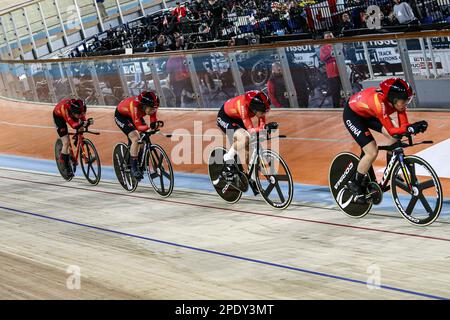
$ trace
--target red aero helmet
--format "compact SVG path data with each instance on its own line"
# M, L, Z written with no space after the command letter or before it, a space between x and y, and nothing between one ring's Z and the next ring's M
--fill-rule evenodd
M80 114L86 111L86 106L84 101L80 99L73 99L71 100L70 109L69 109L72 114Z
M380 83L380 87L382 92L387 98L389 102L394 103L394 99L401 100L406 100L410 103L413 96L413 92L410 84L406 81L400 78L390 78Z
M155 93L150 91L149 92L145 91L138 96L138 99L140 103L144 109L148 106L154 108L158 108L159 106L159 99Z
M253 92L247 92L246 95L250 102L249 109L254 113L258 111L263 112L268 112L270 109L271 102L270 100L264 92L260 91L255 95L253 95Z

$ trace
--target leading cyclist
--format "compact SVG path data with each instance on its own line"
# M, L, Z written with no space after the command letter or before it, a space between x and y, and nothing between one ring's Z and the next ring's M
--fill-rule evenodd
M358 165L356 173L354 177L349 183L349 188L354 195L355 202L360 203L365 203L363 188L365 181L365 176L371 167L378 154L378 147L369 129L371 129L381 133L389 139L390 145L398 141L392 135L407 133L416 134L421 132L425 132L428 126L427 121L421 121L410 124L406 112L408 104L412 101L414 94L410 84L404 80L399 78L390 78L380 83L379 88L375 87L367 88L358 93L354 94L344 106L343 119L347 129L362 149L364 153ZM394 126L390 115L397 111L398 119L398 127ZM392 154L388 152L388 163Z

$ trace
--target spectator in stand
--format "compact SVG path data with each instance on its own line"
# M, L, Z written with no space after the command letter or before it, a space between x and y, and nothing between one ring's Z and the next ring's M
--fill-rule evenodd
M182 19L186 17L186 8L183 6L181 6L180 2L176 2L176 7L172 12L172 17L173 15L176 19L177 23L180 23Z
M202 34L198 37L203 41L209 41L213 40L212 34L211 33L211 29L207 23L205 22L206 23L202 23L199 28L199 33Z
M170 50L166 45L166 38L164 34L160 34L157 39L156 47L155 48L155 52L161 52Z
M406 2L401 2L401 0L394 0L395 5L394 5L393 9L393 13L396 18L400 24L418 24L419 22L415 16L413 11L410 5Z
M342 33L346 30L350 30L354 29L354 25L353 24L350 20L350 17L348 13L344 13L343 15L342 13L342 21L339 27L339 34L344 34Z
M271 101L274 106L278 108L285 108L289 107L289 100L285 95L287 91L286 88L282 72L282 68L280 62L276 62L272 64L272 73L267 83L268 94Z
M289 12L290 20L291 18L294 22L297 28L299 28L302 32L306 32L308 31L307 24L306 20L302 14L303 10L296 2L292 1L291 1L289 5Z
M108 14L105 7L104 2L106 0L95 0L97 4L102 21L106 21L108 18Z
M355 0L355 7L352 11L351 13L353 24L355 29L360 29L364 27L363 21L363 17L365 14L365 8L361 2L360 0Z
M329 94L332 98L334 108L338 108L341 107L341 97L340 93L341 89L341 85L338 68L336 60L333 56L333 47L330 43L320 48L320 60L326 63L326 71L328 80ZM327 31L324 35L324 39L330 39L334 37L332 32Z
M200 20L201 18L202 13L206 11L205 7L205 3L204 0L195 0L191 6L190 10L195 20Z
M177 32L175 32L174 35L174 50L183 50L185 49L184 46L185 45L184 36L181 34Z
M223 3L219 0L209 0L208 3L208 15L211 20L210 28L214 39L218 39L219 37L219 32L221 20L223 19L223 15L224 7Z
M176 98L176 103L175 107L181 107L183 101L182 97L186 90L192 91L192 87L190 79L190 76L185 57L181 56L170 56L167 62L166 69L168 76L168 81L169 85L172 89Z

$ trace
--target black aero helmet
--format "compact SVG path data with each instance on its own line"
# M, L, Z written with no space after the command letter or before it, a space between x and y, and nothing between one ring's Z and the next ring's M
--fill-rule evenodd
M159 106L159 99L155 93L150 91L144 91L139 95L138 99L144 110L147 107L158 108Z
M251 99L250 102L249 108L253 113L260 112L268 112L270 109L270 100L264 92L260 91L255 95L251 92L246 93L247 97Z

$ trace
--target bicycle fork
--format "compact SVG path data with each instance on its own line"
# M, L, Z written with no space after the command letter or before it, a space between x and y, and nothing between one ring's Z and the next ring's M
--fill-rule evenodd
M402 170L404 176L410 192L411 193L413 189L411 176L408 169L407 169L405 164L404 161L404 155L402 154L399 155L399 160L400 166Z

